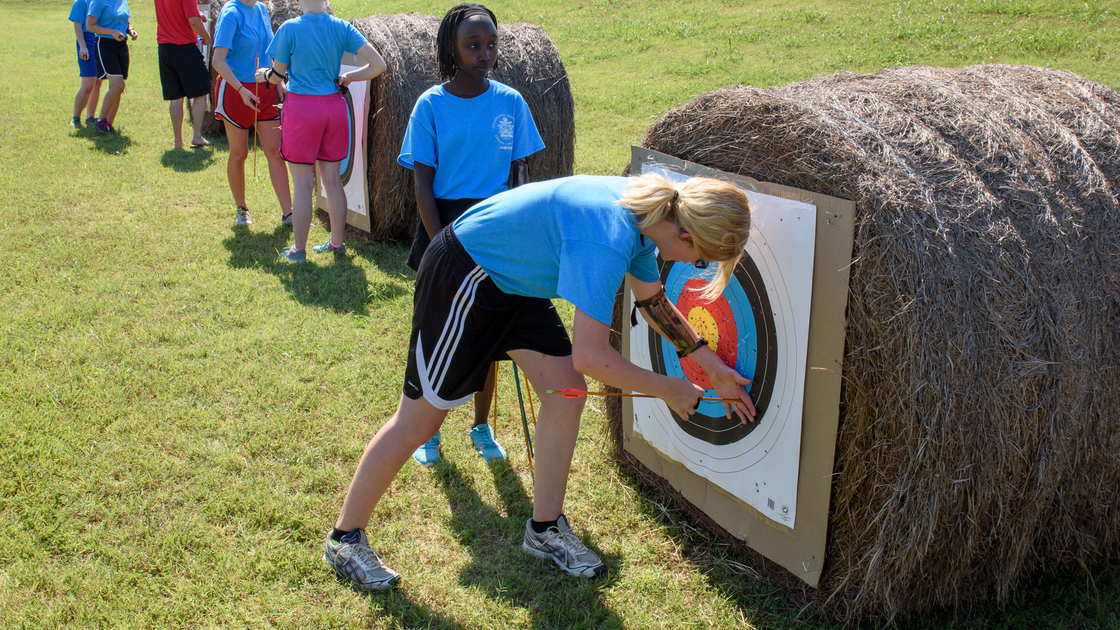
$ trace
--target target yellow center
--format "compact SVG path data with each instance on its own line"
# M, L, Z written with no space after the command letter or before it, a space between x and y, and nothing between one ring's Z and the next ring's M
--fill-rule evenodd
M691 309L687 316L688 322L698 334L706 340L709 347L714 353L718 345L719 337L718 326L712 314L707 310L698 306Z

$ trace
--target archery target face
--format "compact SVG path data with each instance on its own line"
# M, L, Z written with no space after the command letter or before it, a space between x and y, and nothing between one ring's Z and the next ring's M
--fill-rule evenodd
M340 173L343 186L346 193L348 210L363 215L367 214L366 207L368 202L364 180L366 176L365 159L365 145L368 99L370 81L352 82L343 94L345 102L349 126L348 149L347 155L340 164ZM358 68L342 64L340 74ZM320 196L325 198L326 194L325 188L320 184Z
M757 409L756 423L742 424L737 416L727 419L722 402L704 401L688 419L679 417L658 399L633 399L634 430L664 454L742 500L770 518L792 528L795 516L802 412L815 237L815 206L745 190L752 203L752 227L745 253L728 287L718 299L706 303L699 294L715 270L698 270L690 264L658 261L666 294L724 362L752 380L748 392ZM718 396L702 370L688 358L678 359L674 348L641 320L630 332L631 361L661 374L684 378L705 389L705 396ZM681 174L656 170L671 180L684 180ZM652 169L644 164L643 173Z

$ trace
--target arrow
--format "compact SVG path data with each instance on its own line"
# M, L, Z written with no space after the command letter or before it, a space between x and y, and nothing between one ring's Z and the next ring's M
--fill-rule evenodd
M549 394L558 394L571 399L588 396L627 397L633 397L656 398L656 396L640 393L593 392L580 390L572 388L565 388L567 389L557 391L553 390L545 390ZM737 398L701 397L701 400L727 402L736 402L742 400Z

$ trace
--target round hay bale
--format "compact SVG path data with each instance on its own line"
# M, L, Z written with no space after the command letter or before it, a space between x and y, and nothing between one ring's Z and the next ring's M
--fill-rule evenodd
M298 0L265 0L270 13L272 28L274 32L278 30L281 24L295 17L302 15ZM225 132L223 123L215 118L214 111L207 111L204 116L202 131L203 135L210 136L223 136ZM227 0L211 0L210 18L216 21ZM217 76L217 72L210 66L211 85L212 87ZM328 0L326 0L326 12L333 15L333 10Z
M842 391L826 560L820 591L800 590L830 613L851 622L869 616L890 620L896 615L984 599L1006 601L1021 580L1036 570L1098 563L1119 556L1120 514L1113 502L1120 486L1120 247L1120 94L1069 72L1030 67L984 65L957 69L906 66L871 75L835 74L771 90L737 87L700 96L651 125L641 145L717 169L853 200L856 211Z
M372 81L370 115L367 136L369 203L371 214L370 237L376 239L411 239L418 217L415 202L412 171L397 164L397 158L413 106L422 93L439 82L435 45L440 18L413 13L366 17L352 22L386 60L387 72ZM531 23L499 25L500 66L492 73L493 78L519 91L527 103L547 148L528 158L529 177L534 181L570 175L574 159L574 103L565 69L558 53L543 29Z

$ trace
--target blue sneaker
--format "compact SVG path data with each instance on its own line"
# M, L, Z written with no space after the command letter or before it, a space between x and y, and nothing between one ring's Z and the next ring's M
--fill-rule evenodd
M301 263L306 262L306 250L303 249L293 252L293 247L287 247L280 251L279 258L294 263Z
M506 459L506 453L500 444L496 443L491 427L487 424L482 424L474 427L470 431L470 437L476 451L487 461L494 461Z
M414 452L413 457L419 464L425 467L433 467L439 462L441 449L440 438L440 432L438 432L427 442L420 447Z
M333 253L337 255L342 255L346 253L347 249L345 243L342 244L336 248L333 245L329 239L321 245L312 248L314 252L319 254L328 253Z

